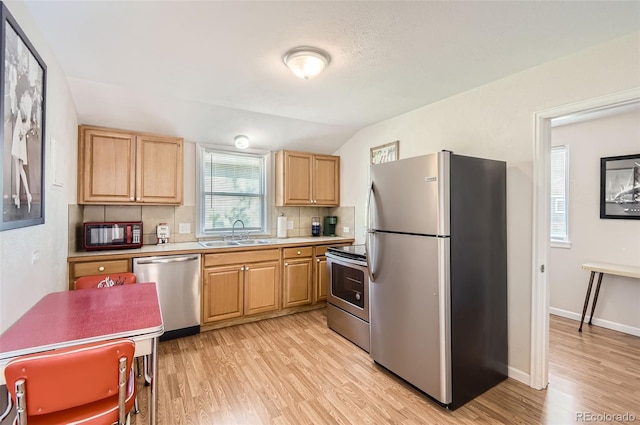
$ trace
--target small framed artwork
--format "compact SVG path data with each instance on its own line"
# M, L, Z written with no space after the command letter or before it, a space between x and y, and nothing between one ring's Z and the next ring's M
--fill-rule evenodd
M0 165L0 178L2 182L2 217L0 221L0 231L35 225L44 223L44 158L46 87L46 65L6 7L4 3L0 3L0 16L2 28L0 34L0 74L2 98L0 105L0 115L4 117L4 125L0 131L3 146Z
M600 218L621 219L640 219L640 154L601 158L600 189Z
M399 153L399 141L395 141L390 143L375 147L370 149L370 158L371 164L379 164L387 162L394 161L398 159Z

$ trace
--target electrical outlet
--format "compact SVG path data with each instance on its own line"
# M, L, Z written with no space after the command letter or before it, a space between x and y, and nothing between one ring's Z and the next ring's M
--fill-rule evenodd
M344 226L343 229L343 233L346 234L350 233L350 228L348 226Z
M186 234L191 233L190 224L191 223L179 223L179 234Z
M290 230L294 229L293 223L294 225L293 221L287 221L287 229Z
M35 264L39 262L40 260L40 251L38 250L34 250L32 253L32 264Z

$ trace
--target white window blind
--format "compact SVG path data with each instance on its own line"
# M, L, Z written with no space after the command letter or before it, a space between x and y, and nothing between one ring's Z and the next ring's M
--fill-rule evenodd
M201 173L200 226L202 234L230 231L235 220L242 220L245 230L265 232L266 217L265 186L265 160L262 155L246 154L206 149L201 150ZM242 229L242 225L238 224L235 229Z
M551 157L550 218L550 237L552 241L569 241L568 227L568 146L562 146L554 146L551 150Z

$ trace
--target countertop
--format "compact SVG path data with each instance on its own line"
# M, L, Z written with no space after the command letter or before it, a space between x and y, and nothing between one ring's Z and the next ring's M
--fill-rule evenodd
M334 243L353 243L354 239L346 237L335 237L320 236L314 237L274 238L263 238L272 241L272 243L261 245L240 246L209 248L203 246L198 242L171 243L162 245L145 245L141 248L133 249L88 251L80 251L68 253L68 262L86 261L87 257L98 260L107 257L111 259L122 258L128 258L161 255L173 255L193 253L199 254L242 251L271 249L290 246L311 245L328 245Z

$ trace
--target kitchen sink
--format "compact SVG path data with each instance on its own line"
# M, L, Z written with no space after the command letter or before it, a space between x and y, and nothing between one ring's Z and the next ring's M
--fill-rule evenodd
M213 248L234 247L241 246L264 245L271 244L272 241L265 239L244 239L246 240L222 241L205 241L199 242L203 247L208 248Z
M203 241L198 243L204 247L207 248L218 248L235 246L239 246L240 244L236 241Z
M242 245L260 245L271 244L272 242L273 241L262 239L246 239L248 240L243 240L235 241L237 244Z

